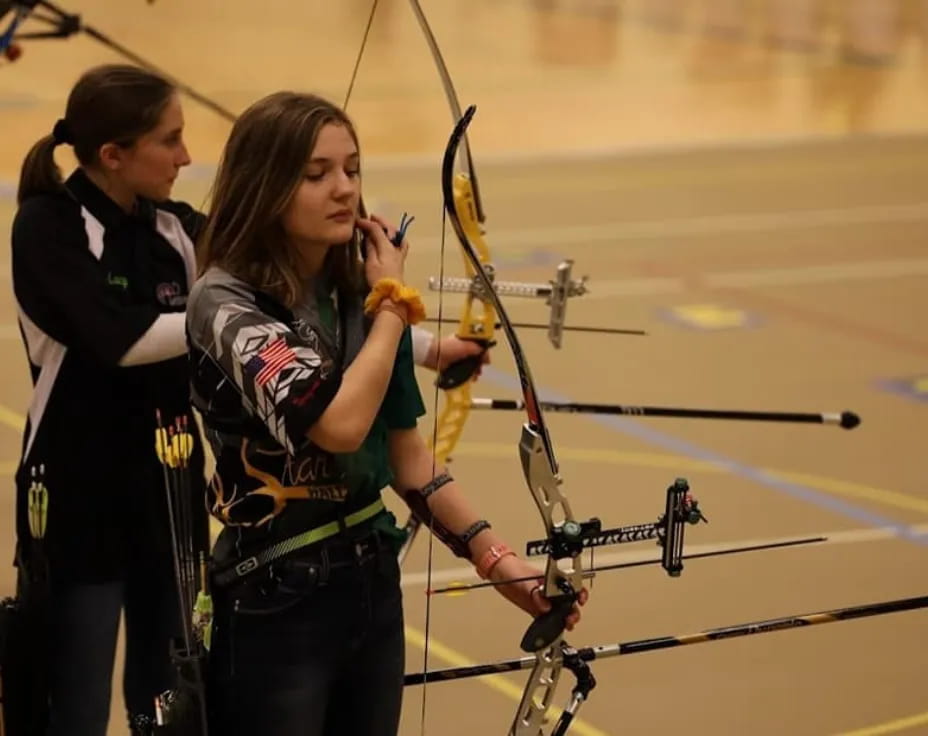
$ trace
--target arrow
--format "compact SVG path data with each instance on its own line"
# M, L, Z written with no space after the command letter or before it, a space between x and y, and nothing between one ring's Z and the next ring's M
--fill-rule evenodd
M900 599L764 620L705 630L688 634L667 636L607 645L599 645L571 651L581 662L645 652L805 627L816 625L928 608L928 595L917 597ZM409 674L404 677L404 686L422 685L425 681L439 682L529 669L534 666L535 657L524 657L492 663Z
M861 423L859 415L850 411L830 413L811 413L692 409L672 407L662 407L561 402L539 402L544 411L567 413L581 413L657 417L762 421L837 425L844 429L853 429ZM480 409L518 411L524 408L523 402L518 400L479 398L472 398L471 409Z
M589 326L564 326L563 331L605 334L643 336L648 336L647 332L643 330L631 329L610 328ZM551 325L538 323L523 323L513 322L512 327L520 329L539 329L548 330ZM437 318L427 318L421 321L429 323L451 324L455 322L452 320L440 320ZM494 326L498 330L501 325L497 322Z
M782 548L829 541L827 537L819 536L780 542L729 548L700 553L695 553L681 556L681 560L687 560ZM467 592L473 590L535 580L535 576L502 580L494 582L490 581L470 584L456 585L451 585L426 591L426 595ZM662 558L654 558L639 561L620 563L592 568L581 573L584 578L593 578L597 573L607 571L637 567L662 563Z

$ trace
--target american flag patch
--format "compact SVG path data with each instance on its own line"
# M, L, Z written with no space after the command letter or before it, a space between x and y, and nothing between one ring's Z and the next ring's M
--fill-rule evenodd
M295 360L297 356L286 343L284 338L280 337L267 345L256 355L245 364L245 371L254 376L256 382L259 386L263 386L267 383L291 362Z

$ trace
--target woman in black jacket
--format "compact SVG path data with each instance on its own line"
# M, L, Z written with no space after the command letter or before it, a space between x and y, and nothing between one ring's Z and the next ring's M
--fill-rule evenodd
M154 696L172 684L167 642L178 632L179 609L175 590L163 470L155 450L156 409L168 421L182 415L192 428L184 326L185 303L195 275L194 245L204 218L187 204L169 201L173 182L190 160L183 138L184 118L176 89L162 77L131 66L103 66L86 71L71 91L64 117L29 151L22 168L12 239L12 275L19 320L34 387L17 475L17 563L22 577L47 566L49 585L50 736L104 736L107 728L114 655L121 612L126 614L124 697L134 733L150 732ZM203 452L197 445L191 458L190 489L197 549L205 549L207 530L203 496ZM47 520L41 544L30 531L29 488L38 479L47 487ZM53 156L56 146L72 146L80 166L63 182Z

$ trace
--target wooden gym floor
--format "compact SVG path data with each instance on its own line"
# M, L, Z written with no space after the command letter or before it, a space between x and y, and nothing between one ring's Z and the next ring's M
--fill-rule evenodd
M574 513L613 525L650 521L660 512L664 489L678 476L687 476L711 523L689 530L692 548L824 534L828 544L690 563L677 581L650 567L598 577L575 645L610 643L924 593L928 582L928 450L928 253L928 2L919 0L434 0L424 4L464 104L479 104L471 138L488 213L488 236L502 279L546 280L565 256L590 277L590 294L569 304L571 324L646 328L647 339L570 334L557 352L536 332L522 337L537 381L551 395L589 402L806 411L857 410L864 423L851 433L828 427L555 415L549 421ZM928 733L928 621L923 611L599 662L593 666L599 683L574 730L578 734L802 735ZM264 93L283 88L311 89L342 100L371 1L246 3L74 0L67 9L236 112ZM410 273L419 285L438 270L441 236L438 162L452 124L430 56L406 2L381 0L349 109L359 127L366 159L366 198L382 214L414 213ZM8 233L19 163L31 142L51 129L71 84L85 67L119 58L86 36L29 44L21 60L0 69L0 222ZM452 467L487 517L512 541L539 537L539 518L524 486L516 450L521 416L483 413L472 416ZM525 620L491 593L432 599L430 667L516 656ZM525 675L428 686L426 734L505 733ZM6 356L0 399L0 464L10 479L30 390L9 287L0 294L0 332ZM196 161L178 183L177 196L202 205L229 123L187 100L188 141ZM420 539L407 563L408 671L421 669L428 545ZM500 344L475 395L513 397L515 372L506 346ZM402 734L420 734L421 688L407 691ZM439 581L469 578L444 549L434 549L433 572ZM0 557L11 559L12 482L0 502L5 529ZM654 554L649 544L600 551L597 563ZM511 301L518 319L543 321L544 305ZM117 688L111 734L124 734ZM12 591L12 570L3 568L0 593ZM423 393L432 406L431 375L421 374ZM460 257L451 251L448 271L457 272ZM445 298L446 313L457 314L454 296Z

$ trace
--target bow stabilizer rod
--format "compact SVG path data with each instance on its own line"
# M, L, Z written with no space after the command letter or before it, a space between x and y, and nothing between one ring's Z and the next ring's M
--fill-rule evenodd
M812 413L761 411L719 410L587 403L565 402L545 402L540 402L544 411L555 413L569 413L655 417L667 417L701 419L758 421L833 425L848 430L856 428L861 422L860 416L851 411L824 413ZM517 411L524 410L523 401L516 399L472 398L471 409Z
M550 309L547 328L549 341L557 349L561 348L568 300L573 297L581 296L587 293L587 276L577 279L571 278L573 261L567 258L558 265L554 277L546 283L499 281L495 279L495 270L487 264L483 265L488 277L486 282L475 274L473 278L447 277L429 279L429 288L434 291L469 294L473 297L484 301L488 298L486 292L491 289L500 296L509 297L543 298Z
M680 560L690 560L785 548L803 545L827 542L829 538L822 536L816 536L755 545L731 547L703 552L682 555ZM457 594L474 590L530 581L536 578L530 577L466 584L450 585L426 591L426 595L451 594ZM663 558L653 558L600 566L588 569L583 572L584 579L594 578L598 573L658 564L663 564Z
M6 41L7 45L21 40L64 39L82 32L137 65L162 76L171 82L177 89L230 122L236 120L236 115L207 96L201 93L119 43L93 26L84 23L80 15L67 12L48 0L32 0L13 4L29 9L28 16L49 26L49 30L43 31L19 32L11 35ZM48 11L51 15L35 13L38 8Z
M575 332L618 335L643 336L648 336L647 331L639 329L617 328L612 328L592 326L570 326L566 325L562 327L562 332ZM519 329L542 329L546 330L550 329L550 324L512 322L513 327ZM427 318L421 321L428 323L452 323L455 321L449 319L441 320L437 318ZM498 330L502 325L498 322L493 326Z

